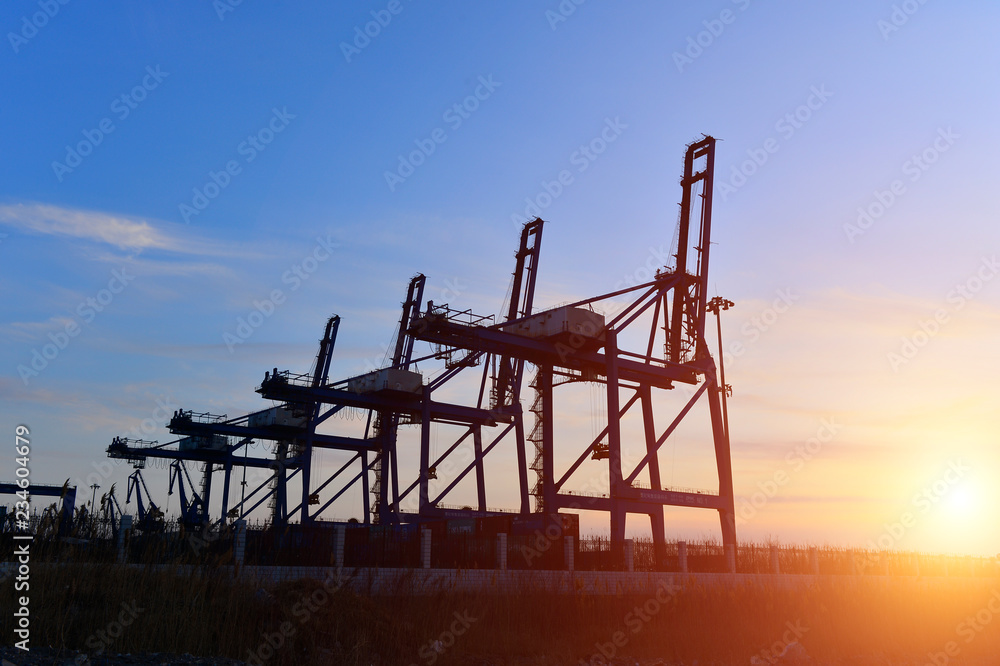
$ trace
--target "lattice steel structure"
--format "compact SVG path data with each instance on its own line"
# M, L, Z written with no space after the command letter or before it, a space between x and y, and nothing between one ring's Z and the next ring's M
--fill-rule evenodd
M273 467L270 492L273 522L282 523L297 515L301 523L309 523L353 488L363 499L365 522L387 525L431 520L509 514L554 516L564 510L588 510L608 513L613 547L621 552L627 513L649 517L655 544L665 545L665 506L705 508L719 513L724 546L736 546L736 529L727 417L722 401L724 388L706 340L706 319L713 305L707 299L711 231L715 139L707 136L686 148L674 265L661 268L650 282L541 312L533 310L543 224L539 218L523 226L507 305L502 321L424 300L425 277L418 273L409 283L392 352L384 368L338 381L327 380L338 317L330 321L312 374L267 371L257 393L282 404L272 423L256 414L233 421L180 411L170 423L171 432L204 439L203 445L180 451L116 441L108 455L140 461L149 455L207 463L201 496L207 507L213 466L225 468L223 515L227 512L230 470L236 465ZM711 437L718 477L718 490L701 492L665 487L660 471L659 451L700 400L708 402ZM557 431L559 387L582 383L602 385L604 413L599 434L585 446ZM514 477L506 485L516 489L516 509L491 509L487 497L487 465L492 451L505 450L516 459ZM367 414L363 436L320 435L315 428L346 408ZM606 466L609 484L604 494L574 492L574 485L587 458ZM623 420L635 414L641 424L641 461L631 469L623 468ZM351 453L339 470L316 484L312 467L313 450L320 447ZM654 397L680 385L690 385L692 393L678 412L665 414ZM275 441L274 458L239 457L235 450L256 438ZM475 500L461 507L447 504L458 485L472 474L475 480ZM527 425L522 401L523 378L528 364L535 366ZM441 455L435 455L430 438L433 426L452 428ZM298 474L302 501L289 512L286 485ZM403 427L416 430L415 456L401 444ZM423 341L433 345L433 353L414 359L415 343ZM417 371L418 364L444 366L432 378ZM219 436L238 440L220 447L204 443ZM261 503L246 509L249 497L238 507L242 516ZM438 474L449 464L454 470L443 479ZM456 467L457 450L467 455ZM464 381L462 391L447 391ZM562 458L574 462L556 468ZM470 396L457 404L454 395Z
M243 518L269 500L272 524L283 524L296 514L302 522L309 522L334 500L314 511L309 511L325 484L316 489L310 484L313 448L351 451L360 455L372 449L372 443L354 438L315 433L316 427L322 420L318 418L317 405L308 403L285 404L232 418L189 410L177 410L166 427L174 434L183 435L180 439L164 443L116 437L107 449L108 457L125 460L138 469L145 467L148 458L203 464L200 494L195 495L199 501L198 520L208 521L214 474L221 472L223 477L221 508L217 523L228 517ZM340 320L339 316L329 317L319 348L313 372L305 376L310 387L326 384ZM240 468L269 469L270 475L237 503L231 504L232 472ZM289 510L287 483L297 477L301 479L302 497L300 503ZM248 447L256 441L271 443L271 456L249 456Z
M509 512L492 510L487 505L485 461L488 454L504 444L515 447L521 513L530 513L524 418L520 400L524 360L503 351L479 351L448 344L421 358L413 359L414 342L423 339L425 315L478 328L493 325L493 319L428 301L422 314L425 277L421 273L411 279L391 360L385 368L320 387L308 385L302 376L284 372L267 373L258 391L263 397L292 404L320 404L318 422L346 407L368 410L369 418L363 440L375 443L376 453L371 460L362 455L356 472L336 494L337 498L358 482L364 488L366 523L391 524L436 518L480 516ZM531 314L543 221L537 218L523 225L505 322ZM463 405L437 400L435 393L477 367L479 389L473 405ZM471 439L473 456L435 498L429 490L439 468L458 459L452 455ZM419 427L419 463L416 471L403 469L399 461L399 430L402 425ZM474 472L476 483L476 507L449 507L442 502L467 475ZM437 423L460 428L461 432L439 457L431 454L431 427ZM443 361L442 373L425 383L422 375L412 369L416 362Z
M538 457L536 490L542 511L553 514L563 509L589 509L609 513L612 544L616 551L623 544L626 513L649 515L655 544L665 544L664 506L704 507L719 512L724 546L736 546L736 531L728 427L720 403L721 384L705 337L711 228L715 138L707 137L687 147L674 266L658 271L653 281L537 314L528 314L491 326L467 325L429 309L411 322L410 332L416 338L478 354L492 354L538 367L534 385L537 399L530 410L537 415L533 439L537 444ZM718 493L665 489L660 478L658 451L701 398L708 400L719 485ZM606 425L566 470L556 470L555 387L574 382L602 382L606 387ZM563 490L588 457L607 461L610 487L605 497L572 494ZM622 469L622 420L633 407L641 411L646 454L634 469ZM696 387L691 398L664 428L653 408L653 391L670 391L678 382ZM640 349L624 349L618 341L642 320L647 328ZM633 300L608 320L593 310L593 305L627 296ZM637 485L637 478L645 472L649 480L648 489ZM524 480L521 476L523 513Z

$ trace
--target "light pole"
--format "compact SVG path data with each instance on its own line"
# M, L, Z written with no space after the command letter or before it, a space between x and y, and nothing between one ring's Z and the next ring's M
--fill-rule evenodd
M96 513L95 500L96 502L96 493L100 486L95 482L90 486L93 490L91 506L91 521L93 526Z
M717 321L717 328L719 351L719 361L720 383L719 389L721 397L723 416L724 432L727 444L729 444L729 430L727 404L727 398L731 393L731 387L725 383L723 348L721 326L721 317L720 312L726 310L735 305L733 301L716 296L709 301L706 307L707 311L715 313Z

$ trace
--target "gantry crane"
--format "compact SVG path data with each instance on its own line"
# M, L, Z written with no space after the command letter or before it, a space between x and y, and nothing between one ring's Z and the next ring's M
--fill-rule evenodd
M422 358L412 358L414 342L422 339L420 322L425 277L420 273L410 281L391 360L385 368L322 386L311 382L308 376L276 371L267 373L258 391L266 398L294 404L323 405L319 422L347 406L368 410L369 420L365 438L377 443L377 453L371 463L361 453L347 464L361 460L360 470L334 494L334 500L361 481L366 504L369 488L374 500L366 509L376 523L391 524L449 517L463 517L508 513L487 508L484 457L505 441L513 446L517 459L520 505L517 513L530 514L525 430L520 395L524 366L523 360L501 352L470 350L458 345L444 345ZM531 313L543 222L536 218L523 226L512 285L506 323ZM466 370L482 365L474 406L435 400L435 392L455 381ZM398 452L398 431L401 424L419 426L419 467L411 477L401 474ZM472 444L472 459L434 499L430 495L430 482L436 479L436 472L463 444ZM476 480L476 508L447 507L442 501L474 469ZM494 319L427 301L428 312L473 326L493 325ZM431 458L430 435L433 424L456 426L461 430L438 457ZM445 361L442 373L425 383L421 374L411 369L416 363L435 359Z
M76 486L70 486L68 479L62 486L32 483L29 489L32 496L61 498L61 508L58 528L60 536L66 536L72 531L73 527L76 496ZM25 489L19 483L0 483L0 495L8 494L15 495L23 493ZM14 521L16 513L8 514L9 520Z
M231 419L223 415L177 410L167 428L182 439L164 444L116 437L107 451L110 457L129 460L137 468L143 467L147 458L200 462L204 465L201 500L206 511L210 504L213 472L220 469L225 473L221 517L236 512L241 518L270 498L273 524L282 524L296 514L302 523L310 523L360 481L366 522L393 524L422 517L462 514L437 505L450 488L433 501L428 498L427 478L464 440L474 442L478 505L474 513L486 513L483 428L502 429L484 450L489 452L506 436L514 433L520 481L522 513L529 510L523 416L519 399L524 362L508 356L476 353L442 348L420 359L413 359L414 336L410 328L422 308L425 277L420 273L410 280L390 363L374 373L330 383L328 375L340 317L329 319L313 371L303 376L269 371L259 393L282 403L276 407ZM408 487L401 488L396 447L400 423L423 425L422 457L429 458L426 443L431 423L459 424L467 430L442 456L426 461ZM507 319L523 316L531 310L543 222L539 218L523 226ZM432 392L455 378L463 370L480 364L485 357L479 400L475 408L430 401ZM370 419L361 438L319 434L315 428L346 408L367 408ZM237 466L273 469L273 474L230 511L230 472ZM313 483L311 467L314 447L346 451L352 454L345 464L318 484ZM446 372L425 387L410 365L431 359L444 359ZM274 441L273 458L249 458L244 447L255 440ZM302 501L289 511L287 507L287 486L298 474ZM435 311L466 319L475 315L428 302ZM343 474L356 465L360 468L345 483ZM412 510L404 508L404 502L419 494ZM320 493L332 493L324 503ZM426 408L413 406L426 401Z
M372 514L372 523L397 523L399 518L389 509L399 505L399 484L396 448L401 414L397 412L381 409L374 412L373 436L379 447L372 464L372 479L370 491L373 501L366 512ZM410 281L405 299L402 304L402 313L390 363L383 372L388 381L391 374L412 380L413 376L410 372L414 341L407 331L409 319L421 308L426 279L423 274L416 274ZM362 460L363 479L367 479L367 461Z
M223 472L223 487L219 523L232 513L241 519L270 499L273 524L282 524L299 511L304 522L310 519L309 502L312 491L308 492L313 447L363 452L375 449L372 442L355 438L319 434L314 431L317 423L315 406L298 403L294 405L284 404L233 418L227 416L183 410L176 411L167 426L173 434L184 435L181 439L164 443L116 437L107 450L109 457L128 460L137 468L144 467L147 458L203 463L201 491L199 497L207 518L212 495L212 479L215 472ZM317 385L326 383L340 319L335 315L328 319L310 382ZM271 470L270 476L230 509L231 472L239 467ZM289 512L287 498L287 483L301 473L304 501ZM247 451L254 441L273 442L273 457L251 457Z
M128 479L126 504L130 504L134 494L136 499L137 517L136 528L145 531L159 531L163 529L163 513L152 499L141 473L141 469L135 469ZM145 502L142 496L145 492Z
M168 495L173 495L175 483L178 490L180 505L180 524L189 529L195 529L203 526L209 519L206 505L202 497L196 491L185 466L183 460L174 460L169 467L169 476ZM190 500L187 493L191 494Z
M719 512L724 546L734 554L736 535L731 463L725 418L720 408L720 384L705 336L715 139L708 136L688 146L686 152L674 266L659 270L652 281L543 312L528 315L491 326L464 323L430 307L411 323L411 332L417 339L479 353L497 354L536 365L537 420L540 463L536 488L545 512L554 513L562 509L602 510L610 515L612 547L621 553L627 512L649 515L655 543L662 548L664 541L664 506L704 507ZM708 400L719 485L716 493L663 488L657 452L701 397ZM554 388L573 382L600 382L606 386L606 424L600 433L561 474L555 469ZM633 470L622 469L622 420L637 403L642 415L645 455ZM574 494L564 489L588 458L607 461L609 484L607 495ZM678 382L698 387L667 427L657 426L653 399L654 391L670 391ZM645 345L632 351L619 346L625 332L645 325ZM598 303L614 310L613 300L627 297L631 301L608 319L593 309Z
M117 541L121 517L124 513L116 497L116 487L113 483L108 493L102 494L101 501L102 522L108 522L111 528L113 540Z
M109 455L136 460L151 456L207 462L203 497L207 507L212 465L225 466L223 517L227 512L229 473L234 465L272 467L271 491L249 509L244 508L265 483L238 505L242 516L272 497L276 524L298 513L302 523L309 523L359 483L367 522L390 524L503 513L530 516L532 494L536 512L557 519L563 510L595 510L609 514L613 549L621 554L627 513L647 515L660 553L665 543L664 508L670 506L710 509L719 513L724 547L734 553L736 531L727 416L719 401L723 386L705 338L715 150L715 139L708 136L687 146L673 265L658 270L651 281L538 313L533 306L543 220L536 219L523 226L510 298L503 321L423 300L425 277L419 273L410 281L391 358L385 368L337 381L327 381L337 321L330 319L313 372L299 375L277 369L267 372L257 392L281 406L233 420L178 411L170 431L193 438L225 438L222 446L196 444L183 453L156 446L131 447L126 439L109 449ZM708 403L719 489L698 491L664 486L658 452L703 397ZM584 382L604 386L604 427L581 452L563 443L555 423L557 387ZM505 449L516 456L516 481L517 509L499 510L487 507L485 462L491 452ZM364 436L356 438L317 434L315 427L346 408L368 412ZM314 447L344 450L353 455L334 473L315 485L311 468ZM641 460L631 469L623 468L623 419L635 414L641 424ZM680 384L691 385L692 394L666 424L654 398ZM580 492L575 484L594 461L608 468L606 492ZM535 367L532 429L526 438L521 393L526 363ZM414 469L405 467L399 458L401 427L417 429L419 457ZM458 485L474 472L476 485L475 507L444 504ZM238 457L234 452L256 438L275 442L274 459ZM458 429L458 436L448 439L440 456L431 451L431 430L436 424ZM449 392L471 396L461 404L438 397L473 374L479 389ZM288 512L286 485L299 473L302 502ZM446 479L439 478L438 472L460 449L471 455ZM426 379L416 366L443 360L440 373ZM575 457L574 463L557 468L557 443ZM416 341L436 346L432 353L414 359ZM528 464L527 442L534 444L534 460ZM529 492L528 470L537 474ZM432 484L445 488L431 495ZM330 496L321 504L320 492Z

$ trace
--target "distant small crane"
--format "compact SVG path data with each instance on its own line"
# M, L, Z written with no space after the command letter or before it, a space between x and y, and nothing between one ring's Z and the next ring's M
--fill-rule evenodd
M136 528L145 531L161 531L163 527L163 513L152 499L141 473L141 469L136 469L128 478L128 486L126 504L130 503L134 492L136 498L137 506L137 519ZM143 500L143 492L146 496L146 501Z
M123 512L117 499L115 493L116 487L113 483L108 493L102 495L102 502L101 506L102 516L102 521L109 520L111 527L113 539L117 541L120 522Z
M189 529L196 529L202 526L208 519L207 508L203 499L196 491L182 460L175 460L170 465L168 495L173 495L175 482L178 487L180 497L181 511L180 524ZM189 501L185 485L190 489L191 497Z

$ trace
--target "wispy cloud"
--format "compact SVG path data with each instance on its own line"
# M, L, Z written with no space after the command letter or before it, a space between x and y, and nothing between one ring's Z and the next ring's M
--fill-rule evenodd
M166 231L171 225L158 221L114 213L62 207L38 203L0 204L0 224L27 233L83 239L105 244L126 251L135 253L150 250L159 250L183 254L221 256L246 256L246 252L233 247L191 237L189 232L175 235Z
M124 250L136 251L155 248L169 250L176 249L177 241L165 235L146 221L102 212L63 208L44 204L16 204L0 206L0 221L13 228L32 233L83 238L106 243Z
M64 316L53 316L43 321L33 322L13 322L0 324L0 335L10 340L22 342L29 342L42 338L46 332L58 329L63 329L69 324L74 323L74 319Z
M801 495L785 496L777 495L769 500L778 504L860 504L867 505L878 499L868 495L818 495Z
M232 266L211 260L201 260L187 261L171 257L166 259L154 259L146 256L136 259L134 271L144 277L164 277L168 276L185 277L202 276L206 278L220 278L233 279L236 274ZM122 264L123 258L114 252L100 249L84 254L89 260L116 266ZM240 255L244 257L254 257L259 256L248 252ZM224 251L220 247L220 255Z

